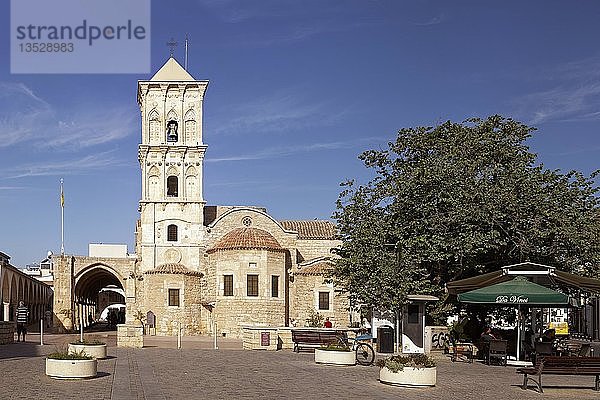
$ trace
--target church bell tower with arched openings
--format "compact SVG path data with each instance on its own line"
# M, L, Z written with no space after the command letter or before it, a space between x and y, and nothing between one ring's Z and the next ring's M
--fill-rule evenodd
M149 81L138 81L138 102L141 113L141 141L138 154L141 170L141 197L139 205L140 216L136 244L138 255L141 259L140 272L145 272L162 265L181 264L191 271L198 271L201 263L200 256L205 253L202 244L205 234L203 226L203 213L205 202L203 196L203 162L207 146L202 143L202 121L203 99L209 82L196 80L171 56Z

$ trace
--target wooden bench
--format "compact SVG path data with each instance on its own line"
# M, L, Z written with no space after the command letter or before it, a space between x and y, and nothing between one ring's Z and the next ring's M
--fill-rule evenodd
M338 343L340 338L346 338L346 332L342 331L327 329L292 329L292 340L294 344L293 352L299 352L300 348L316 348L333 343Z
M540 393L543 393L542 382L542 375L576 375L595 376L595 382L594 391L600 390L600 358L594 357L558 356L545 356L538 359L533 367L518 368L516 372L524 374L524 378L522 388L527 390L527 384L529 380L535 383ZM537 380L533 377L537 375Z

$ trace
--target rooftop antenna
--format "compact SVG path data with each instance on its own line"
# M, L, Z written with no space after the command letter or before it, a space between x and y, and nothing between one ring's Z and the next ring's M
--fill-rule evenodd
M188 46L189 40L188 35L186 32L185 43L185 53L184 64L184 68L187 72L188 68Z
M170 57L173 57L175 47L177 47L178 43L178 42L173 39L175 38L171 38L166 44L170 49Z

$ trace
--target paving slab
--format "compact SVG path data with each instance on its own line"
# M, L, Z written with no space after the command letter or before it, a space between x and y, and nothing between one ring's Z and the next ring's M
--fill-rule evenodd
M600 393L593 391L594 377L544 376L544 394L521 390L522 376L516 373L514 367L488 366L478 362L473 363L453 362L443 355L439 356L437 386L432 388L404 388L381 384L378 380L378 368L358 366L348 367L319 365L315 363L313 352L242 350L240 340L226 339L218 341L219 350L214 350L212 337L183 337L181 349L177 349L177 340L173 337L146 337L144 349L117 348L114 332L89 335L107 341L109 359L99 361L97 378L85 380L57 380L49 378L44 374L44 356L78 338L78 335L44 335L45 346L39 346L39 335L28 335L27 342L0 346L0 399L55 399L114 400L221 399L300 399L330 397L344 399L474 399L600 399Z

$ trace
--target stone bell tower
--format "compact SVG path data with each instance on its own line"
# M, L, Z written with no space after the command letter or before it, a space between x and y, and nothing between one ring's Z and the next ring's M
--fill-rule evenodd
M203 227L203 210L205 203L203 196L203 162L207 146L202 143L203 98L209 81L197 81L171 56L149 81L138 81L138 102L141 112L141 142L138 153L142 180L139 210L141 214L137 235L138 254L141 258L141 273L165 264L180 264L192 271L198 271L203 251L200 247L205 235Z

